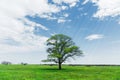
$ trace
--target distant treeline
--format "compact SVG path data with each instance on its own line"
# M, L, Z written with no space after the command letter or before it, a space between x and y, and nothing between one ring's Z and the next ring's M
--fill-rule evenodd
M120 64L63 64L61 65L74 66L120 66ZM11 65L12 63L8 61L2 61L1 64L6 65ZM53 66L57 66L59 64L32 64L35 65L44 65ZM24 65L28 65L28 63L22 62L18 64Z
M13 63L9 61L2 61L1 64L6 65L11 65ZM20 64L23 65L27 65L28 63L21 62Z
M13 64L11 62L7 61L2 61L1 64L8 65Z
M70 66L120 66L120 64L67 64Z
M74 66L120 66L120 64L64 64L62 65ZM58 64L40 64L43 65L45 65L54 66Z

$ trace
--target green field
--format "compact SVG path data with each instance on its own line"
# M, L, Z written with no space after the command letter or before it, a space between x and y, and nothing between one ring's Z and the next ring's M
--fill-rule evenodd
M63 66L63 69L58 71L57 66L53 66L37 65L24 65L26 66L22 65L0 65L0 80L120 80L120 66Z

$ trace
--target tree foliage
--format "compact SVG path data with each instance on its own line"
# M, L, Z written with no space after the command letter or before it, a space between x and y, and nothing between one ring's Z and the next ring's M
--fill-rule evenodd
M78 49L80 48L79 47L75 45L75 44L70 37L67 36L62 34L59 34L52 36L47 40L47 44L48 48L47 51L49 54L48 55L48 59L43 61L48 61L58 63L59 65L59 69L61 69L61 64L67 60L68 58L76 56L81 56L82 55L82 51Z

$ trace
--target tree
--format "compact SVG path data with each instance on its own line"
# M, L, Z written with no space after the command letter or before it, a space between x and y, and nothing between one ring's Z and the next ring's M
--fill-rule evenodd
M77 47L70 37L69 37L66 35L61 34L57 34L57 35L52 36L47 40L47 44L48 48L47 51L49 54L48 55L48 59L46 60L42 60L45 61L54 62L58 64L59 68L59 70L63 69L61 67L62 63L66 61L68 58L72 57L73 58L75 56L81 56L82 55L82 51L78 49L80 48L78 47Z
M21 62L21 65L27 65L27 63Z
M13 64L11 62L7 61L2 61L1 64L8 65Z

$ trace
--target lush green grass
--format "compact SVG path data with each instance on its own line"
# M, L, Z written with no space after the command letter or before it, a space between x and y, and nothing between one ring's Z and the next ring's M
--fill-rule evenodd
M0 80L120 80L120 66L63 66L63 70L59 70L58 71L57 66L51 66L35 65L24 65L26 66L22 65L0 65Z

